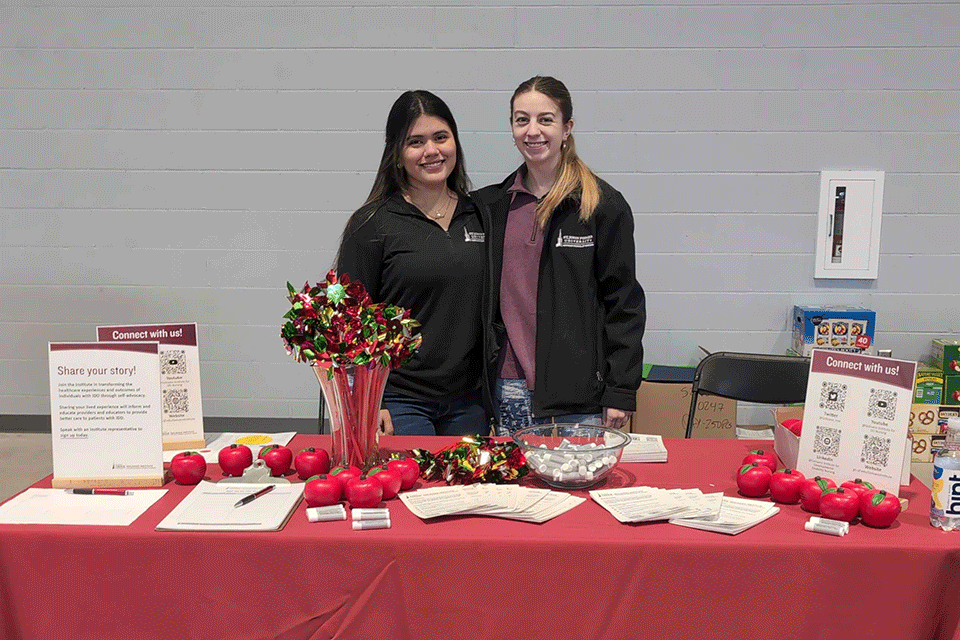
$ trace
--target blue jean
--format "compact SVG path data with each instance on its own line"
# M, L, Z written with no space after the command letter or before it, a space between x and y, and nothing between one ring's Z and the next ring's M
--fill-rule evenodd
M383 398L383 405L390 413L395 435L439 435L443 436L484 435L489 434L489 426L479 390L458 397L437 401L419 399L385 391Z
M496 400L499 405L500 413L500 421L497 427L497 435L509 437L519 429L538 424L561 423L576 423L599 426L603 424L603 413L585 414L567 414L556 416L536 418L532 415L531 404L532 396L524 379L498 379L496 385Z

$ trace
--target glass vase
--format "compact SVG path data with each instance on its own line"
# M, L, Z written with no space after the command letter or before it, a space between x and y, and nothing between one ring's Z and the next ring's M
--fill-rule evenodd
M390 369L380 364L365 365L349 365L324 369L317 366L313 367L331 416L332 449L331 454L331 465L356 466L364 471L378 462L377 435L382 397Z

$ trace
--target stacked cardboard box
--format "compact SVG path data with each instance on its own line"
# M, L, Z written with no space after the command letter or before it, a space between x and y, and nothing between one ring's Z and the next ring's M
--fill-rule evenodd
M960 340L952 339L934 339L932 343L932 366L940 370L943 376L942 404L951 405L960 405Z
M837 306L821 307L802 306L796 305L793 309L792 319L793 323L792 350L805 357L809 357L813 348L870 354L874 354L875 312L866 308Z

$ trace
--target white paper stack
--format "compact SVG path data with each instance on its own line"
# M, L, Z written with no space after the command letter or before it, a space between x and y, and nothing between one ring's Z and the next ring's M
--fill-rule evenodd
M608 511L620 522L627 523L648 522L680 517L707 517L719 514L722 493L704 494L698 489L665 489L653 487L641 486L625 488L596 490L589 492L593 500Z
M563 492L523 487L517 485L473 484L426 488L417 491L400 493L398 497L418 518L427 519L450 515L475 515L499 517L537 523L545 522L570 510L582 503L584 499Z
M630 434L630 442L623 451L621 458L621 462L666 462L668 452L664 445L660 435Z
M669 523L703 530L735 535L760 523L778 513L780 509L773 503L733 497L723 496L719 513L713 516L684 518L672 518Z

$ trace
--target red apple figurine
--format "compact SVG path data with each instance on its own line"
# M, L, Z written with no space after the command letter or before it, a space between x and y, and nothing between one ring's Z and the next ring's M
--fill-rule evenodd
M383 491L382 500L388 500L395 498L401 488L402 480L400 475L397 471L390 469L387 465L369 470L368 474L381 482L383 486Z
M802 420L795 418L790 418L781 422L781 426L790 431L798 437L801 435L802 429Z
M244 470L252 464L253 458L250 448L245 445L239 445L235 443L221 449L218 455L218 462L225 476L241 476Z
M858 497L869 491L873 490L875 488L871 483L864 481L857 477L855 480L843 482L839 487L855 491L858 495Z
M753 462L748 464L744 464L740 469L737 476L737 485L741 494L748 497L760 497L768 492L771 477L772 473L768 467L757 462Z
M375 476L365 475L367 476L354 477L347 481L345 491L345 496L352 508L374 508L379 505L383 497L383 485Z
M890 526L897 518L901 510L901 504L898 498L882 490L871 490L862 495L860 499L860 513L862 522L871 527L882 528Z
M820 513L819 508L819 504L822 493L827 489L836 487L835 482L829 479L818 476L806 479L802 484L800 490L800 500L802 509L814 513Z
M829 488L823 491L819 501L819 508L821 515L830 519L851 522L857 517L859 510L860 497L857 491L841 487L837 488Z
M271 471L271 476L278 477L282 476L289 471L293 460L293 454L289 448L276 444L272 444L262 448L259 453L258 458L262 459Z
M757 450L751 450L742 462L743 465L747 465L755 462L767 466L773 474L778 468L778 460L776 454L772 451L759 449Z
M805 478L803 474L793 469L785 468L777 471L771 476L769 489L772 499L778 503L789 504L796 504L800 499L800 488Z
M300 479L307 480L313 476L328 473L330 469L330 457L326 450L313 447L309 447L300 451L296 456L294 460L294 466Z
M339 481L345 494L346 485L349 480L361 476L363 471L357 467L352 465L348 467L338 466L330 471L330 475L334 477Z
M188 451L176 454L172 459L170 467L171 474L177 483L183 485L196 485L203 479L206 473L207 465L206 461L202 455L194 451Z
M387 464L388 468L395 470L400 474L401 480L401 490L407 490L413 487L419 478L420 471L418 462L412 458L392 459Z
M309 507L326 506L335 504L341 500L343 490L340 481L336 478L327 474L320 474L309 478L304 486L304 497Z

